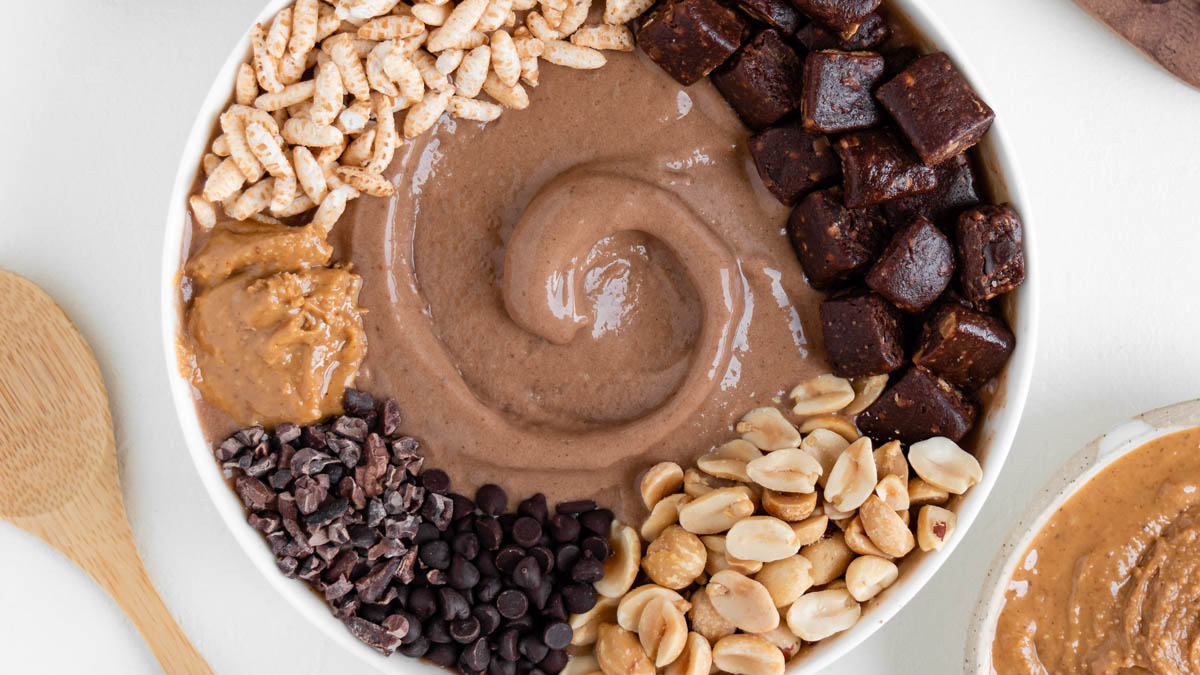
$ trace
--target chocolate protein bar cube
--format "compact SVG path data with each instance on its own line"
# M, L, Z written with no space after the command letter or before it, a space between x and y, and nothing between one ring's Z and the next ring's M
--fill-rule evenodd
M738 7L744 12L753 18L765 23L787 35L793 35L804 20L796 8L786 0L739 0Z
M965 154L960 154L934 167L937 183L936 189L927 193L905 197L885 202L882 206L885 215L890 223L906 223L917 217L926 217L945 232L954 233L958 215L968 208L981 203L975 188L976 179L971 163Z
M915 364L967 390L974 390L984 384L1001 370L1015 347L1015 337L1001 319L955 304L942 304L924 326L913 360Z
M883 297L872 292L856 291L823 301L819 309L825 347L833 372L840 377L854 377L884 374L900 368L904 362L904 344L899 312Z
M955 260L952 245L946 236L928 220L919 217L909 225L897 231L879 259L872 267L866 278L867 286L910 314L922 312L935 302L951 282L955 271Z
M933 168L923 164L901 136L891 128L881 128L850 133L839 139L835 146L842 163L845 205L854 208L874 205L897 198L929 192L936 188L937 178Z
M930 165L939 164L975 145L988 131L994 119L994 112L976 93L944 53L937 53L917 59L894 78L879 88L875 95L891 114L924 162Z
M1019 215L1009 204L999 205L988 205L972 208L960 215L957 226L957 242L960 284L963 295L972 302L985 301L1017 288L1025 279L1025 266L1023 248L1023 228Z
M815 134L804 130L801 121L796 121L769 128L751 137L748 141L748 146L760 177L768 190L781 202L790 205L813 190L837 179L841 174L840 162L828 138L821 134Z
M827 50L808 53L803 70L802 120L806 129L828 133L837 133L870 127L879 123L882 114L871 93L883 77L884 57L872 52L846 52Z
M866 50L871 49L885 42L891 35L891 30L886 20L879 13L872 13L863 18L856 32L848 38L843 38L816 22L811 22L795 32L796 39L810 51L833 49L848 51Z
M722 66L712 73L711 78L714 84L746 124L753 129L761 129L774 123L800 106L802 90L802 62L800 57L776 29L765 29L759 33Z
M844 39L848 39L856 33L860 25L879 5L882 0L792 0L793 4L803 13L832 29Z
M901 378L884 391L882 395L855 420L859 429L880 444L895 439L909 445L938 435L958 442L971 430L978 413L978 406L950 383L918 367L907 369Z
M788 232L794 249L811 286L817 289L826 289L862 275L885 246L887 239L887 227L877 211L869 209L847 209L833 190L821 190L810 194L794 209L788 223Z
M661 0L643 19L637 34L637 43L649 58L681 84L690 85L705 77L734 53L741 44L748 22L742 14L714 0Z

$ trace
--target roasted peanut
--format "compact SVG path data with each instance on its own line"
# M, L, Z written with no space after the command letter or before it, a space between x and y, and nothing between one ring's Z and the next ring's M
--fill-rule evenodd
M934 437L912 445L909 450L909 460L918 476L933 486L954 494L963 494L968 489L982 480L982 470L977 460L951 440L943 437Z
M641 562L641 542L636 532L628 526L614 521L609 541L613 554L604 562L605 576L599 581L595 582L594 586L599 594L604 596L618 598L626 593L634 582Z
M812 565L810 572L814 586L822 586L842 576L850 562L856 555L847 547L843 533L835 532L801 549L800 554L809 560Z
M652 509L659 500L680 490L683 486L684 474L680 466L672 462L663 462L650 467L642 477L640 483L640 494L647 509Z
M769 514L788 522L799 522L809 517L813 512L817 504L818 496L816 492L810 492L805 494L795 493L787 493L766 489L763 493L761 500L762 508Z
M713 476L750 483L751 479L747 474L747 464L764 456L762 452L750 442L740 439L735 439L721 445L711 452L701 456L697 461L697 468Z
M696 534L714 534L728 530L734 523L752 514L755 510L755 506L747 491L739 487L716 489L681 506L679 510L679 524L687 531Z
M777 608L787 607L791 604L812 586L812 563L804 556L797 554L784 559L764 564L762 569L753 577L766 588Z
M734 634L737 629L735 625L719 613L713 604L705 588L699 588L691 596L691 608L688 612L688 617L692 630L704 637L709 643L714 642L727 635Z
M871 493L877 483L875 462L870 439L863 437L851 444L838 458L826 482L824 496L826 503L831 504L841 512L850 512L859 507Z
M812 642L818 641L848 629L856 623L861 613L861 607L846 589L835 589L808 593L797 600L790 608L787 615L787 623L792 632L804 640Z
M904 556L915 546L915 541L912 533L899 515L878 497L872 494L859 509L859 514L863 527L871 541L882 551L889 556L897 558Z
M739 629L751 633L759 633L772 630L779 625L779 616L769 593L762 584L746 576L730 570L724 570L713 575L705 589L716 611Z
M665 528L678 522L679 508L692 499L683 493L678 493L660 499L654 506L640 528L641 537L644 541L651 542L657 538Z
M800 547L799 539L788 523L771 516L752 516L736 522L726 535L726 555L738 558L757 561L765 563L783 559L796 554Z
M595 651L595 655L604 675L654 675L655 667L643 649L636 635L614 624L604 624L599 627Z
M830 374L813 377L797 386L788 395L794 401L793 414L800 416L806 416L833 413L843 409L855 399L855 392L850 381Z
M845 574L847 590L855 600L861 603L869 600L893 583L898 577L898 567L892 562L880 557L866 555L858 557L850 563Z
M704 571L707 553L704 545L696 535L677 525L671 525L663 531L659 537L648 546L642 562L642 568L651 579L661 586L671 589L681 589L689 585Z
M927 505L922 507L918 515L917 526L917 541L922 551L941 550L952 535L956 525L956 516L953 512L935 505Z
M735 431L742 435L743 439L753 444L758 448L767 451L799 447L801 440L801 433L787 420L783 416L778 409L771 407L755 408L744 415L735 426Z
M666 599L673 603L681 612L686 612L691 609L691 604L675 591L658 585L648 584L631 589L620 601L616 608L615 617L617 624L628 630L636 631L643 611L650 602L659 599Z
M732 635L721 639L712 648L713 664L723 672L738 675L783 675L785 662L781 651L764 638L757 635Z
M814 491L818 480L823 470L821 465L813 456L801 449L783 449L755 459L745 465L746 478L765 488L782 492L795 493L809 493Z

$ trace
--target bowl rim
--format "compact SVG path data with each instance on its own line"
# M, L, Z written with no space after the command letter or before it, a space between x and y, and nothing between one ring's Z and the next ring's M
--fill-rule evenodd
M388 672L430 671L434 668L412 659L387 658L354 638L310 589L282 575L260 535L246 524L242 505L221 475L199 425L192 385L181 372L178 363L180 323L178 290L187 199L216 118L228 102L237 67L249 52L250 26L265 21L294 0L268 0L219 68L196 114L181 155L168 205L160 282L162 339L171 395L187 449L211 502L243 551L266 580L296 611L338 644L373 668ZM1023 217L1026 281L1016 292L1014 331L1018 343L1006 367L1003 388L984 422L979 441L986 451L984 478L958 502L956 513L958 520L957 535L936 556L918 552L906 565L901 579L868 605L861 620L849 630L805 650L803 657L788 664L788 673L816 673L862 643L911 601L948 559L981 511L1007 458L1020 421L1032 379L1039 321L1035 215L1001 115L997 115L987 139L1008 201L1014 204ZM960 46L922 0L887 0L929 41L948 54L984 99L993 101Z
M1177 432L1200 427L1200 399L1192 399L1154 409L1132 417L1112 426L1108 431L1094 439L1070 457L1039 490L1016 521L990 566L971 615L964 655L964 673L987 675L992 674L991 649L997 623L1004 606L1008 581L1036 536L1061 507L1096 477L1118 460L1154 440Z

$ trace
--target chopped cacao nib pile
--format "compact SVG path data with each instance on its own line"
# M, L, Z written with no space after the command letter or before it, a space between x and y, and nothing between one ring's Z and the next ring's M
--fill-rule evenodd
M263 533L284 575L303 580L324 597L333 612L358 639L387 656L397 652L464 673L557 673L565 667L572 635L567 616L591 610L598 597L592 584L603 576L613 514L590 501L564 502L552 509L540 493L509 509L509 495L498 485L483 485L472 498L452 492L448 475L437 468L426 468L416 440L400 432L401 413L392 399L378 402L369 394L351 389L345 395L346 414L313 426L278 425L272 435L261 427L242 428L214 449L247 510L249 525Z

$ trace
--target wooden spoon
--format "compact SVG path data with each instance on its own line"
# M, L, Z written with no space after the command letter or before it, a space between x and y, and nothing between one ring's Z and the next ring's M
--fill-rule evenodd
M115 444L106 391L97 363L85 341L55 302L32 282L0 269L0 516L59 550L97 581L116 601L142 633L166 673L209 673L213 672L174 621L147 576L129 528L118 479Z

